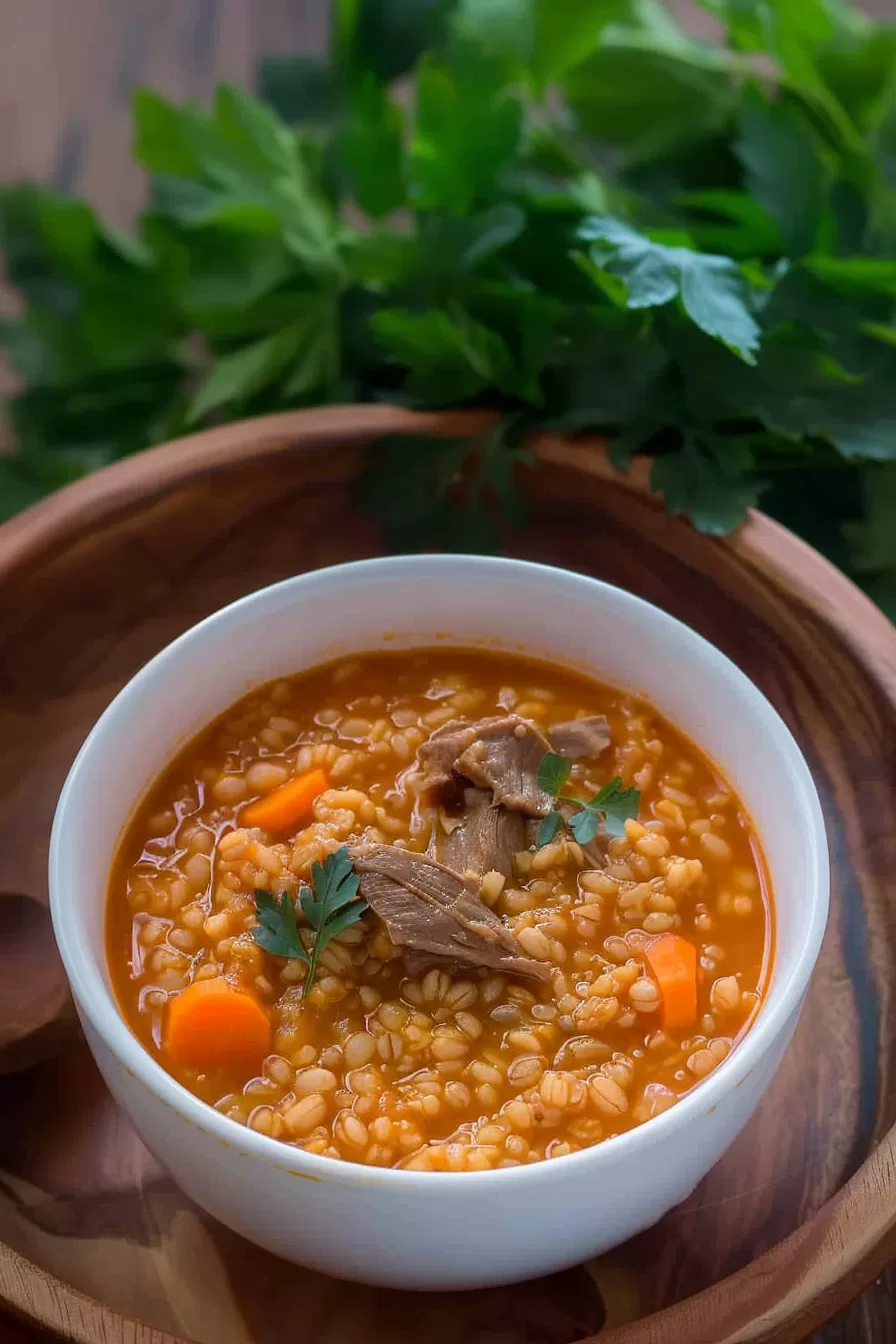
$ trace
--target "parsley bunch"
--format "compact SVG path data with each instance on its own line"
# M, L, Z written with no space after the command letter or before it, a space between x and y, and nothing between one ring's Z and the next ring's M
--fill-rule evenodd
M623 788L621 777L615 776L604 785L589 799L581 799L563 792L571 770L571 761L558 753L548 752L542 758L538 766L537 778L539 787L558 803L565 803L575 809L567 818L558 808L553 808L541 821L537 835L538 847L551 842L566 819L575 840L581 845L588 845L593 840L602 821L611 837L625 836L625 822L629 819L637 819L640 803L640 792L633 787Z
M0 234L9 278L24 300L20 314L0 319L0 341L25 386L10 406L18 451L0 459L0 517L93 468L194 427L281 408L333 402L389 400L417 406L488 406L503 412L499 426L481 441L388 441L374 447L361 493L401 545L442 544L478 550L495 544L497 516L522 522L515 480L526 467L525 435L534 428L606 434L618 465L645 454L668 507L707 532L724 533L757 501L865 580L878 600L896 602L896 27L871 22L843 0L705 0L725 38L715 47L690 38L658 0L334 0L329 60L279 57L263 63L259 98L225 85L207 111L141 90L134 99L134 154L151 177L151 198L131 237L113 231L85 204L32 184L0 190Z

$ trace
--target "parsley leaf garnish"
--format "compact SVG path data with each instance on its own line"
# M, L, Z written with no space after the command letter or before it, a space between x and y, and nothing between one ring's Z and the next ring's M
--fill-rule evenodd
M263 890L256 889L255 896L258 925L253 931L254 941L271 955L300 960L308 967L303 989L306 997L313 985L320 953L337 934L359 920L368 907L366 901L357 898L360 877L354 872L348 848L344 845L321 864L316 862L312 868L312 886L303 885L299 893L299 905L315 935L309 951L305 946L298 931L295 907L287 892L281 892L279 902Z
M551 811L541 821L537 834L537 848L550 843L554 838L563 821L561 813L557 811Z
M633 787L623 788L621 777L615 776L598 791L586 805L588 812L602 813L606 827L612 837L622 837L625 833L625 821L629 819L637 819L640 803L640 792Z
M571 771L571 762L559 753L549 752L542 757L537 770L537 782L540 789L554 797L559 795L566 783Z
M554 798L559 796L568 778L571 768L570 760L557 753L549 752L542 757L537 770L537 781L539 788ZM562 815L557 811L551 811L541 821L537 835L537 845L541 847L553 840L563 821Z
M539 787L558 801L573 805L577 809L568 817L568 825L578 844L586 845L593 841L602 819L611 837L624 837L626 819L637 819L640 803L640 792L633 787L623 788L621 777L615 776L605 784L589 799L581 799L562 792L571 771L571 764L568 759L557 753L549 752L540 761L537 774ZM539 848L553 840L566 819L560 810L554 808L540 823L536 843Z
M281 892L279 902L263 889L255 889L255 896L258 925L253 931L254 941L272 955L287 958L297 958L308 964L308 955L299 937L294 906L287 892Z

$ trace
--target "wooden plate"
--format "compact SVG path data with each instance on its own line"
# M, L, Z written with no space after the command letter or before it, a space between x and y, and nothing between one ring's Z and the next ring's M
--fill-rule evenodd
M600 1333L603 1344L712 1344L798 1340L864 1286L896 1248L892 993L896 938L888 896L896 863L896 630L828 563L768 519L754 514L734 539L717 542L668 517L638 482L614 479L599 451L545 439L539 446L530 527L507 550L613 580L680 616L733 656L778 707L805 749L826 805L835 879L828 935L798 1034L756 1118L689 1200L654 1229L596 1263L528 1285L463 1295L421 1296L346 1286L277 1261L209 1221L169 1182L107 1096L82 1043L74 1038L53 1061L0 1083L0 1298L19 1313L70 1340L164 1344L185 1337L207 1344L279 1344L286 1333L305 1344L405 1340L563 1344ZM0 530L0 889L44 895L47 840L56 794L85 731L122 683L171 637L225 602L296 571L381 552L383 539L351 503L363 443L386 431L460 432L477 418L358 407L286 414L210 431L130 460L59 493Z

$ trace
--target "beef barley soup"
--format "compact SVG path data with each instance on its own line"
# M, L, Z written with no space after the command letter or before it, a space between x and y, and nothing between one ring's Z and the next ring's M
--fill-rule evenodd
M446 649L360 656L277 682L251 694L205 730L155 783L128 828L112 870L108 903L108 957L121 1012L148 1051L186 1088L241 1124L314 1153L367 1164L436 1171L480 1171L561 1156L618 1135L670 1107L723 1061L758 1012L770 968L773 920L768 884L757 838L733 790L698 749L643 700L546 664L503 655Z

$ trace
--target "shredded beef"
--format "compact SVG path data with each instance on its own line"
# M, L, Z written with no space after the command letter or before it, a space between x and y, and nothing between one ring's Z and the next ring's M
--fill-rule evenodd
M517 942L499 918L481 901L472 884L434 859L389 845L360 846L353 852L354 867L360 875L360 892L376 915L384 921L392 941L420 953L427 953L459 962L543 980L550 976L550 966L522 954Z
M521 814L493 804L490 793L484 790L467 788L463 796L464 810L448 833L441 832L436 847L438 860L460 875L470 871L480 876L495 870L508 878L512 876L512 856L526 847L525 821Z
M597 758L610 744L611 738L607 719L602 715L593 715L556 724L548 730L548 736L552 749L573 761Z

